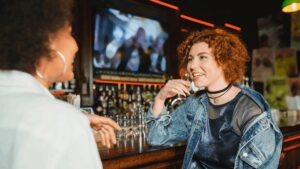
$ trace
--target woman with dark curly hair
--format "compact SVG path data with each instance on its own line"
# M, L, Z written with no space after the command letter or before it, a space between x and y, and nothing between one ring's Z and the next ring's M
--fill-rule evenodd
M0 0L0 120L0 169L59 169L98 169L102 167L94 137L91 129L90 124L101 134L102 142L109 147L111 143L116 143L113 129L121 129L118 125L110 119L93 115L86 116L73 106L57 99L48 91L48 87L55 82L61 82L70 80L74 77L73 70L73 64L76 53L78 49L75 39L71 35L72 30L71 23L71 13L73 4L73 0L28 0L24 1L16 0Z
M181 141L187 141L187 146L182 168L189 169L222 169L233 168L237 169L252 168L277 168L282 144L282 135L277 125L272 118L270 109L264 98L258 93L244 86L239 85L243 78L245 71L245 64L249 58L247 49L238 36L223 29L217 28L212 29L207 29L192 33L182 42L178 48L179 57L183 58L182 62L182 66L196 87L206 89L190 96L189 88L191 87L191 83L178 79L168 81L155 98L153 107L148 113L148 142L153 145L169 145ZM189 96L184 104L180 105L174 112L170 113L164 107L164 103L166 99L174 96L180 94L185 96Z

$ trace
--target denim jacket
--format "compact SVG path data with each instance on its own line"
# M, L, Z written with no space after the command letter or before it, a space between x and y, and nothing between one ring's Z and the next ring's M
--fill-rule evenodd
M150 109L147 116L148 128L149 131L147 140L150 145L171 145L180 141L187 141L187 145L183 162L183 169L193 169L198 168L196 163L192 160L196 148L201 136L195 133L201 132L208 118L207 112L208 98L206 94L203 94L199 96L190 96L183 105L179 106L175 111L169 114L165 107L159 117L154 117L152 108ZM269 106L262 96L258 92L245 87L239 86L243 93L253 99L261 109L263 112L242 131L241 142L240 140L238 151L235 160L234 169L243 169L258 168L275 169L278 167L282 144L282 135L277 125L273 120Z

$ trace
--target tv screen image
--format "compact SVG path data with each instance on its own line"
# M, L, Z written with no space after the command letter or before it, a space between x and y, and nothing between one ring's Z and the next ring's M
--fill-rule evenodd
M127 13L123 13L117 9L108 8L95 14L94 40L93 55L93 64L94 68L102 70L113 70L123 72L149 73L162 74L166 72L167 61L164 46L169 35L162 27L159 21Z

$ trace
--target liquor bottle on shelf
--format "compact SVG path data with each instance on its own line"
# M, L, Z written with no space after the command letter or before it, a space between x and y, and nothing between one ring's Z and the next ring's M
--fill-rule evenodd
M105 97L103 95L103 86L101 85L102 86L98 86L97 89L98 89L95 97L96 98L95 101L95 110L96 114L100 115L101 114L102 114L103 109L102 104L102 100L103 100L105 99L101 97Z
M116 108L117 104L116 93L115 94L114 86L111 86L111 88L108 88L107 104L107 112L109 117L113 118L117 113L117 106Z
M123 92L123 100L128 101L128 94L127 85L124 85Z
M143 104L142 94L141 91L140 86L137 86L136 93L136 95L137 99L136 97L137 104L138 106L142 106Z
M130 88L131 92L130 90L131 96L131 98L134 103L137 99L137 95L136 86L135 88L132 84Z
M151 91L151 85L149 85L145 86L147 85L143 86L143 92L142 97L144 101L144 111L147 112L148 112L148 110L150 106L152 101L155 96L153 98L153 95Z
M123 100L122 103L122 110L121 114L126 114L126 113L128 109L128 100Z
M118 84L117 100L117 102L118 110L119 114L123 106L123 88L121 84Z
M134 112L133 105L133 101L131 95L128 95L128 107L126 111L125 109L125 113L128 113L129 116L132 116Z
M106 85L105 89L103 86L99 86L97 100L96 105L97 103L96 109L96 113L99 115L106 116L108 115L107 110L108 104L107 106L108 92L107 93L108 88Z

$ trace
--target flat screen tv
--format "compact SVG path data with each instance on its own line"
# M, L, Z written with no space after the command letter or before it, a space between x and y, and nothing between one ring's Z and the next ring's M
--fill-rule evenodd
M163 27L160 21L154 19L136 15L131 13L125 13L117 9L111 8L105 8L96 12L94 16L93 51L93 62L94 72L105 71L119 72L133 74L166 74L167 66L166 42L170 35Z

